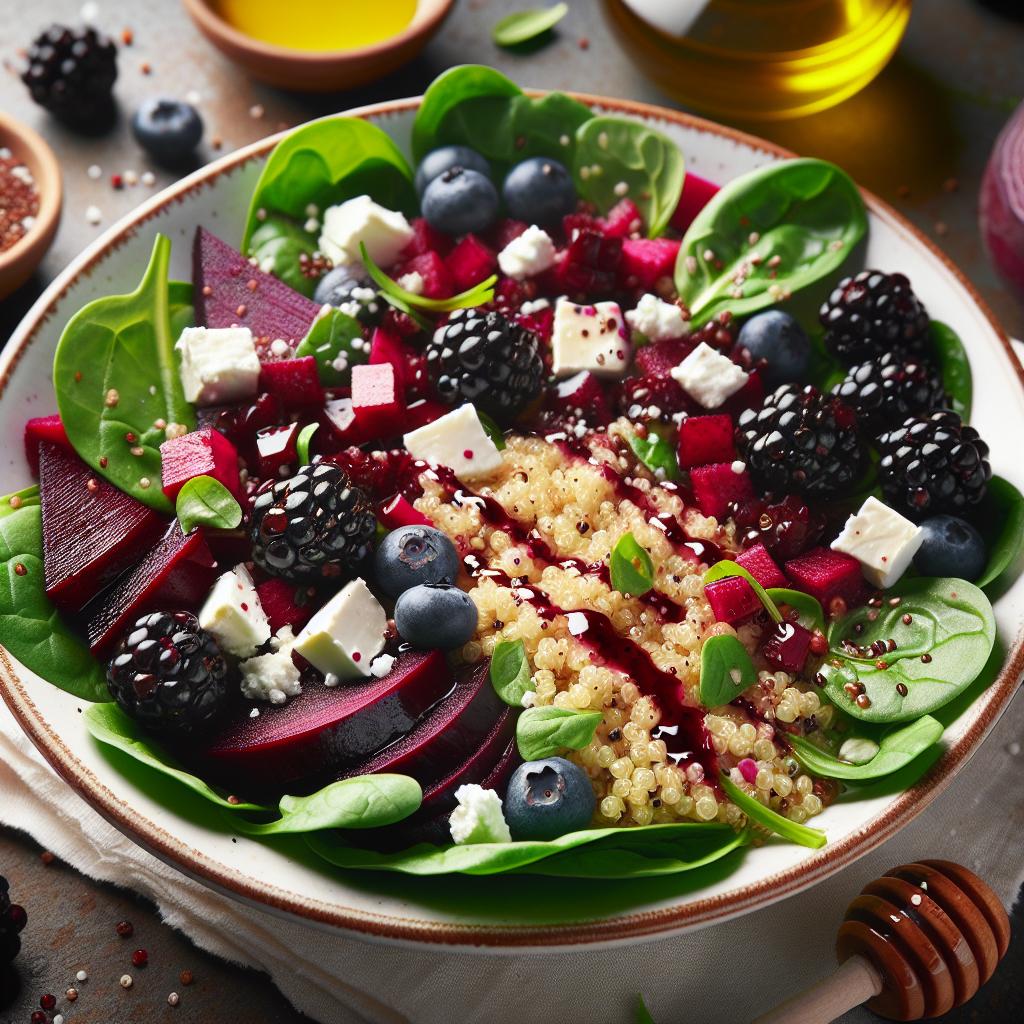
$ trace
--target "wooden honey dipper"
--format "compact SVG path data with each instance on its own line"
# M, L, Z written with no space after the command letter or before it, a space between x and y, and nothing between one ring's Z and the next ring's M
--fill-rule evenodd
M836 954L841 967L831 976L755 1020L752 1024L827 1024L861 1003L882 1017L903 1022L939 1016L970 999L990 977L1009 946L1010 928L1007 913L991 888L970 870L949 861L927 860L896 867L866 886L849 906L837 937Z

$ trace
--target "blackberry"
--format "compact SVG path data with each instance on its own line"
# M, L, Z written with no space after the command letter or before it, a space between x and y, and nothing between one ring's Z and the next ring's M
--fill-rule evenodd
M785 384L768 396L761 410L748 409L739 416L736 439L752 475L764 491L777 495L796 493L821 498L845 494L860 478L866 462L866 449L858 431L855 411L836 397L822 394L816 387Z
M149 731L166 736L182 738L198 733L210 726L225 708L230 695L230 673L228 663L213 637L200 626L197 617L186 611L168 612L160 611L141 616L122 639L108 666L107 681L111 695L126 714Z
M908 418L901 426L882 435L878 441L881 457L878 473L884 496L890 505L917 520L942 513L962 515L983 500L991 474L987 445L972 427L964 424L957 413L946 409Z
M902 422L910 415L942 408L946 403L946 395L940 374L926 362L914 359L907 359L895 352L887 352L877 359L870 360L850 368L845 379L833 388L833 393L851 406L857 414L859 422L866 433L875 436Z
M446 324L438 328L425 348L427 368L441 399L451 405L469 401L505 427L540 395L545 371L540 340L533 332L511 321L499 312L460 308L451 314Z
M376 529L376 519L369 499L364 491L352 485L350 478L340 467L322 462L309 466L291 478L275 482L268 481L257 491L252 505L250 531L253 560L270 574L294 581L313 581L347 574L357 569L370 553Z
M844 365L851 366L891 351L901 353L908 357L920 357L926 353L929 324L928 314L912 290L908 279L901 273L886 274L876 270L865 270L852 277L842 279L820 308L819 317L825 329L825 345Z
M72 29L55 23L41 33L32 43L27 54L28 65L21 76L34 101L65 122L86 130L106 127L112 122L114 111L112 89L117 76L116 47L110 39L90 27Z
M652 375L625 378L616 391L616 403L619 413L634 422L651 421L671 422L675 414L694 411L694 405L682 388L673 378Z

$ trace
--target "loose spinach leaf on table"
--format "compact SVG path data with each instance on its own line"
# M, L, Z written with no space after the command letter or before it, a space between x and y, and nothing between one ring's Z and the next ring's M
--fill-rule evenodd
M986 565L976 585L984 588L995 582L1012 566L1016 563L1024 546L1024 497L1014 485L1000 476L993 476L989 483L986 497L979 508L978 519L988 547L988 557Z
M719 781L727 797L753 822L799 845L811 848L820 848L826 845L827 841L825 834L817 829L792 821L763 804L738 786L727 775L722 775Z
M731 560L724 559L711 566L705 573L703 579L705 586L726 578L737 577L743 578L750 585L757 595L769 616L777 623L783 622L782 617L774 601L760 583L743 567Z
M289 217L268 215L253 232L248 242L247 255L253 258L261 269L273 275L301 294L312 296L316 286L316 278L303 273L300 260L303 255L309 256L318 249L318 239Z
M86 701L110 701L103 670L79 638L66 627L60 615L46 595L43 564L42 520L37 485L0 499L0 643L27 668L52 684Z
M829 631L830 654L820 669L826 680L825 691L830 701L852 716L867 722L888 723L920 718L949 702L979 676L994 645L996 632L991 604L980 588L963 580L947 578L904 579L887 592L882 608L861 607L831 624ZM844 640L868 649L874 641L895 641L896 649L883 655L857 656ZM861 683L870 704L860 707L843 689L847 683ZM900 603L894 606L889 600L899 597ZM900 694L899 683L907 693Z
M516 728L516 740L519 753L525 761L533 761L553 756L567 750L578 750L588 745L592 740L597 727L602 722L602 713L598 711L579 711L551 706L528 708L518 718Z
M533 688L530 666L522 640L500 641L493 650L489 669L490 680L495 691L504 703L521 709L523 696Z
M799 624L808 629L825 631L825 616L820 603L812 596L803 592L784 588L767 588L766 593L776 606L787 605L797 612Z
M368 361L368 352L362 342L362 327L355 318L339 309L331 308L317 316L305 337L296 348L296 357L314 356L319 382L326 387L344 387L351 383L351 366Z
M818 776L853 781L866 781L876 779L900 770L936 743L942 735L945 726L933 717L926 715L909 724L886 732L877 738L878 751L869 761L859 764L845 762L822 750L804 737L790 734L787 738L797 758L807 770Z
M654 582L654 568L650 555L636 540L632 533L625 533L617 541L610 554L610 581L613 589L627 596L642 596L652 589Z
M538 8L511 13L498 21L492 31L492 38L497 45L505 47L514 47L533 40L554 27L568 12L568 5L563 2L546 8Z
M965 348L958 334L950 326L938 321L932 321L929 328L930 344L937 364L940 370L944 387L950 399L951 406L966 423L971 415L973 386L969 359Z
M638 460L660 479L675 481L680 479L681 474L675 445L649 428L647 436L642 438L633 432L629 436L629 442L634 454Z
M160 512L171 514L172 506L161 490L161 463L159 447L166 435L153 425L158 421L180 424L191 430L195 424L194 412L184 398L171 337L167 275L171 241L158 234L148 268L137 290L129 295L100 298L87 304L65 326L56 350L53 375L59 412L70 442L83 461L122 490Z
M707 708L715 708L728 704L756 681L757 674L750 656L743 644L734 635L711 636L704 641L701 651L700 692L700 702Z
M692 312L695 327L728 309L734 316L746 316L835 273L868 228L862 196L848 176L832 164L816 159L791 159L756 169L730 182L713 196L686 230L676 266L676 283L680 296ZM737 274L744 277L741 287L736 284ZM738 286L743 296L733 295Z
M184 534L190 533L197 525L219 530L233 530L241 524L242 510L236 497L218 480L206 474L189 479L177 494L175 512Z

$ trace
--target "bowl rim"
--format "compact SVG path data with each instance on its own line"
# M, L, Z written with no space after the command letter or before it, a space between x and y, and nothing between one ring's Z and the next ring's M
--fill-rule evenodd
M325 928L349 931L366 940L470 948L480 951L606 945L653 938L717 922L763 907L811 886L874 849L923 811L950 783L1006 709L1024 669L1024 629L1012 640L999 674L977 700L983 702L974 721L915 785L896 796L881 812L854 831L793 866L728 891L656 910L618 914L601 920L552 925L489 925L435 922L336 906L247 876L196 851L155 822L144 819L86 768L41 715L7 651L0 646L0 691L12 714L48 763L100 815L151 854L220 893L263 910ZM0 400L5 394L15 367L79 275L118 249L151 220L192 191L268 152L291 128L228 154L153 196L96 239L52 283L22 321L0 359ZM669 122L724 138L778 158L793 157L793 152L754 136L687 113L655 105L582 93L570 93L585 104L613 112ZM1024 391L1024 372L1003 329L969 280L935 244L885 202L861 188L870 211L936 258L961 284L997 336ZM365 105L345 112L346 116L385 117L417 108L422 96Z

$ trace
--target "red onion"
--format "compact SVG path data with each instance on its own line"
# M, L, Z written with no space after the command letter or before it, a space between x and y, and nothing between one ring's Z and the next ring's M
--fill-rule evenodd
M980 226L983 239L992 261L1009 286L1024 300L1024 103L1017 109L998 136L986 169L980 195Z

